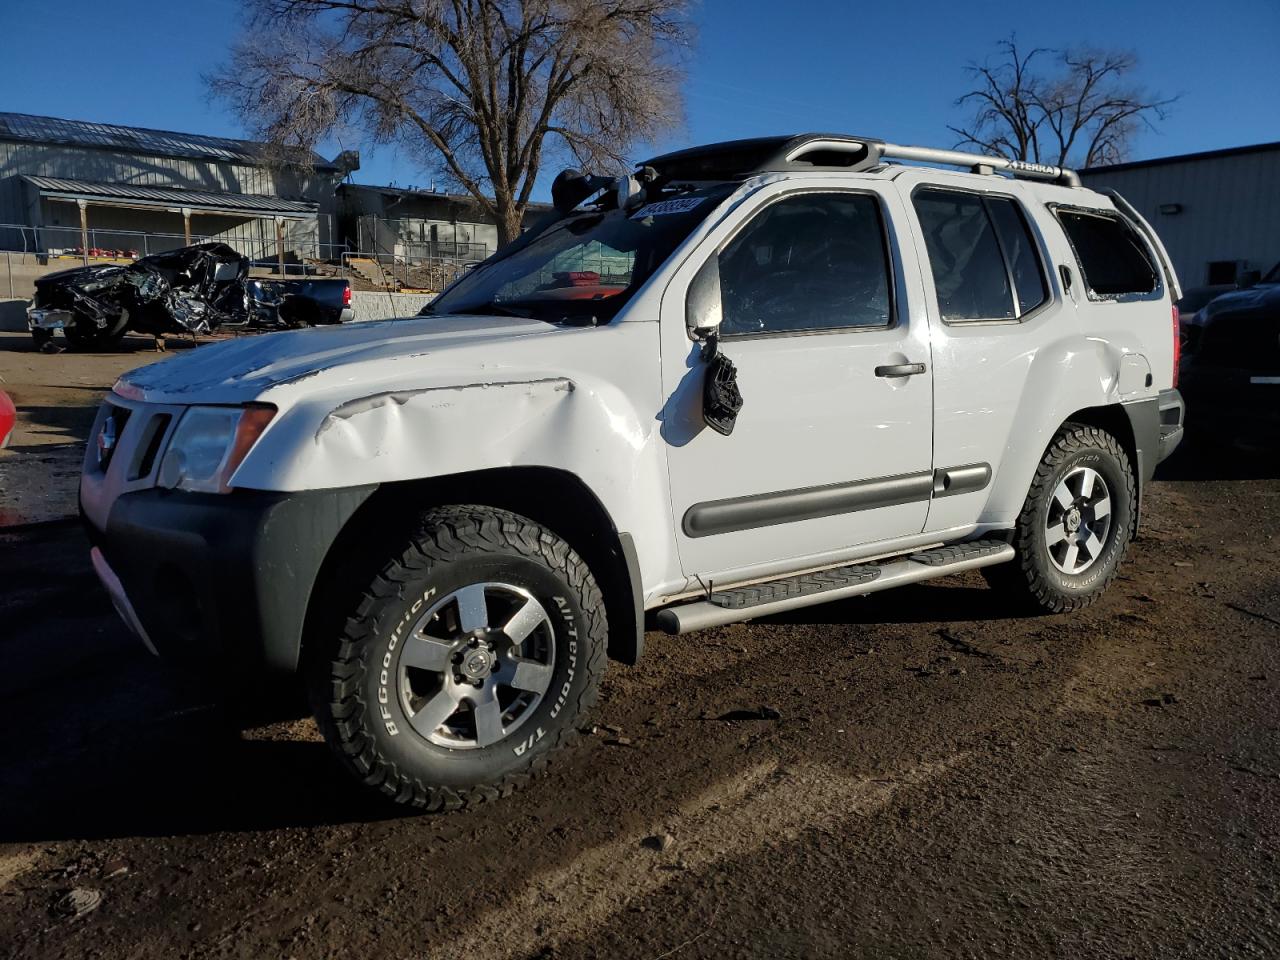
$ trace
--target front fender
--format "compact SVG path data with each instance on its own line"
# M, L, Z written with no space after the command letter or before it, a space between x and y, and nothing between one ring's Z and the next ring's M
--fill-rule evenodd
M522 355L520 366L488 367L483 378L445 385L436 382L388 389L386 379L362 393L348 387L339 395L330 388L311 394L289 394L278 416L231 479L232 486L275 491L298 491L433 479L509 467L545 467L573 474L596 496L617 530L632 534L645 586L665 582L678 572L663 450L658 437L660 398L656 323L624 323L591 332L590 350L572 351L549 341L543 353Z

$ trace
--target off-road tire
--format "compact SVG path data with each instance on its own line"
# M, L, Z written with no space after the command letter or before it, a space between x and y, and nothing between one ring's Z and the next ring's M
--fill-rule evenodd
M401 804L429 811L457 810L507 796L546 770L548 763L574 740L581 717L593 703L606 660L607 626L603 597L591 572L575 551L552 531L518 514L483 506L465 505L435 508L423 514L403 550L382 568L363 592L337 640L309 659L308 684L313 710L323 734L343 766L365 784ZM524 723L504 739L485 747L458 751L432 742L415 732L394 689L389 692L383 674L389 664L395 670L394 635L411 630L419 601L496 577L523 586L551 612L556 636L551 689Z
M1097 600L1117 574L1120 563L1136 529L1136 483L1129 457L1114 436L1095 426L1069 422L1060 427L1041 460L1016 523L1012 543L1016 551L1015 560L981 570L989 585L1002 591L1029 610L1062 613L1084 608ZM1068 575L1051 563L1046 538L1046 520L1053 492L1064 476L1079 466L1090 466L1102 476L1110 491L1112 520L1100 558L1078 575Z

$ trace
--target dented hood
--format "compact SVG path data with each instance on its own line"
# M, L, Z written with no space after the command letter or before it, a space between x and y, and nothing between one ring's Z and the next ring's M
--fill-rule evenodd
M130 372L116 382L115 391L126 397L150 402L235 404L253 401L286 402L302 393L363 394L379 383L462 383L492 371L501 357L518 357L520 340L556 333L556 326L532 319L482 316L425 316L408 319L365 322L336 327L296 330L246 337L194 349L183 355ZM501 340L501 352L490 349Z

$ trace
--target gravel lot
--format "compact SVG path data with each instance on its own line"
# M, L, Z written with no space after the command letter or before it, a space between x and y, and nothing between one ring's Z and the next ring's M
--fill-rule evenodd
M551 776L494 808L453 816L404 816L346 786L308 720L281 720L235 735L192 681L167 675L118 624L88 565L86 542L73 521L14 527L0 533L0 692L13 724L0 752L0 940L18 957L639 957L1270 957L1280 954L1280 586L1275 559L1280 522L1280 469L1187 453L1152 490L1142 537L1104 601L1065 617L1012 617L976 575L964 576L677 639L651 633L641 666L610 668L591 732ZM16 352L17 340L0 343L0 387L14 393L26 426L0 461L0 503L19 521L66 513L65 490L74 471L96 393L151 353L48 357ZM68 918L71 890L96 909Z

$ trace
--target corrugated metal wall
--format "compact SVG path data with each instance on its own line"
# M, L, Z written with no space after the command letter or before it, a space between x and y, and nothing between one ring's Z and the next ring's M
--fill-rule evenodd
M129 154L124 152L13 142L0 142L0 223L33 223L22 174L163 187L183 187L227 192L310 200L319 204L319 239L325 243L331 242L330 227L334 220L336 175L328 172L273 171L267 168L232 163Z
M1164 241L1185 288L1206 284L1209 262L1233 260L1246 261L1246 269L1266 271L1280 261L1280 149L1225 156L1192 159L1112 171L1080 171L1084 183L1091 188L1117 189L1148 219ZM1160 205L1179 204L1182 210L1174 214L1160 214Z

